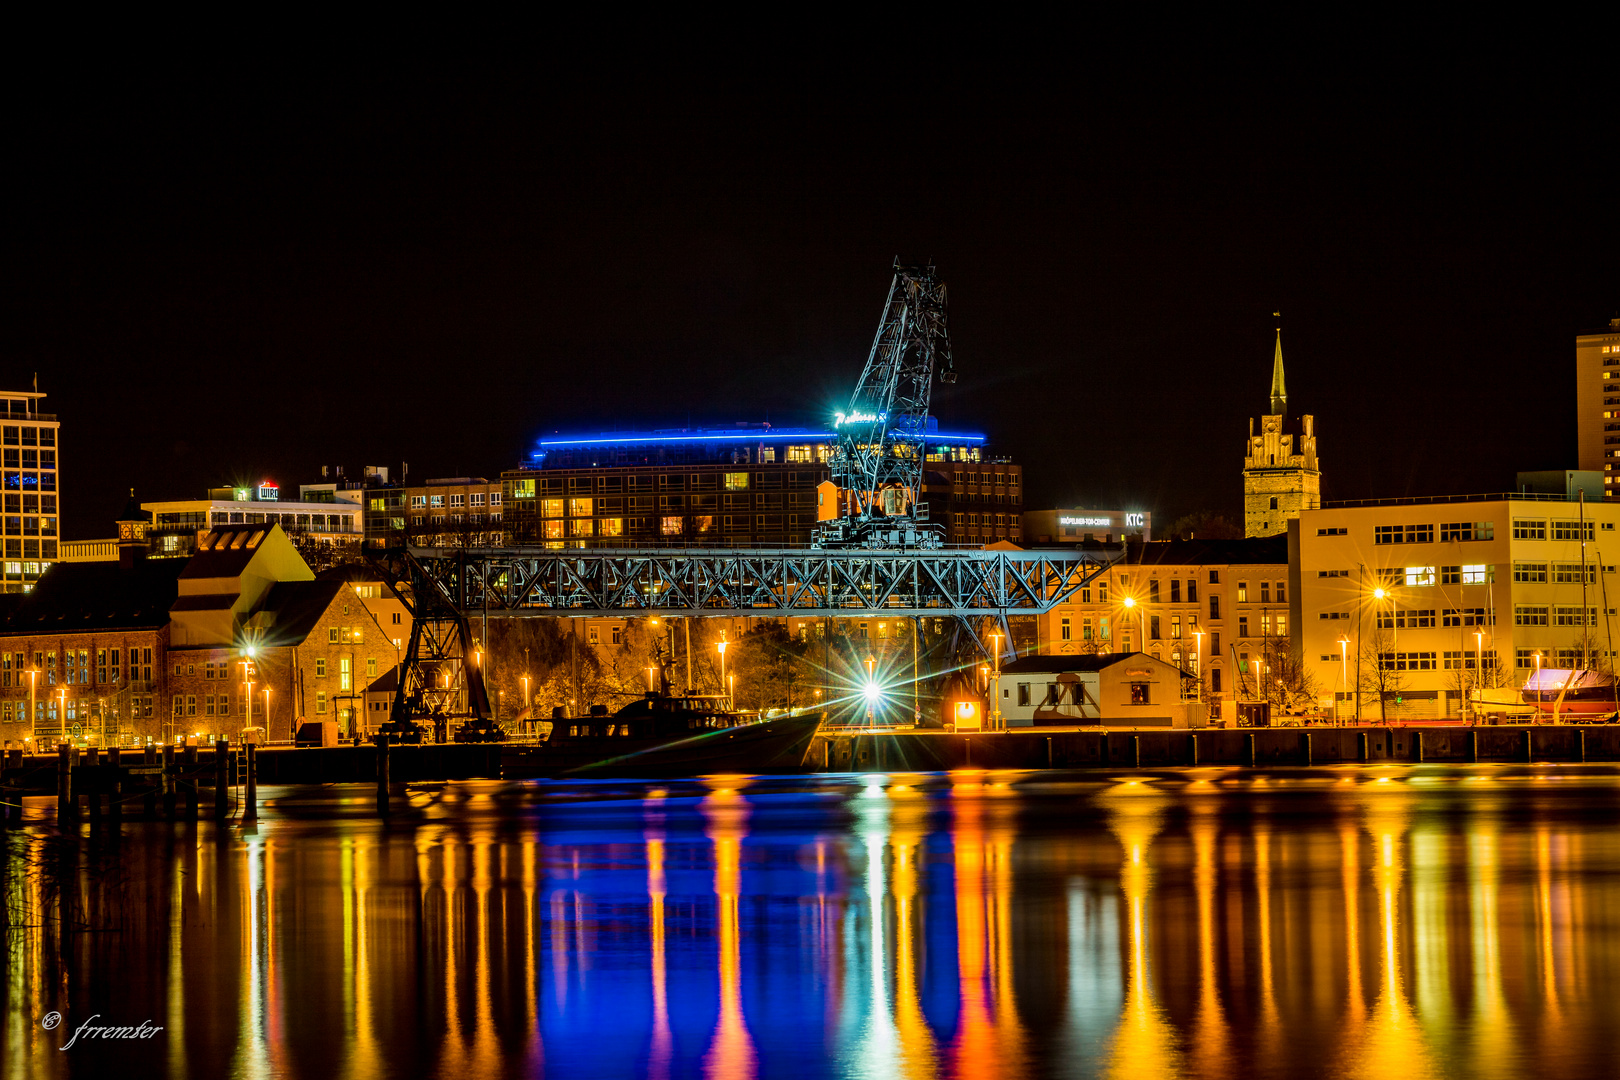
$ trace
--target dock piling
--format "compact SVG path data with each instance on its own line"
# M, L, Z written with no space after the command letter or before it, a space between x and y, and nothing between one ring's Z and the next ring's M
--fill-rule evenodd
M378 814L385 817L390 814L390 742L388 736L384 734L376 737L376 805Z
M245 750L246 756L246 776L245 793L242 819L244 823L256 823L258 817L257 805L255 745L251 742L246 744Z
M215 772L214 811L215 821L224 822L228 816L229 775L228 771L229 757L229 743L223 738L215 741L215 753L214 764Z
M60 827L72 823L74 813L71 773L71 747L66 742L58 745L57 814Z

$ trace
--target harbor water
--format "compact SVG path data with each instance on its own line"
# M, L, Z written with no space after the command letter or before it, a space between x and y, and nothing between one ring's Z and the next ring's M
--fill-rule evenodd
M368 786L264 787L258 826L130 821L63 834L39 815L5 833L3 1077L837 1077L1613 1076L1620 1014L1620 769L1605 765L1386 765L1259 769L1220 767L1130 771L983 771L577 783L472 781L412 785L390 822L376 819Z

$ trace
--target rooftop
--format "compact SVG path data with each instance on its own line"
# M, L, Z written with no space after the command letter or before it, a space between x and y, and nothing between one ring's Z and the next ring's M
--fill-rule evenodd
M1572 502L1577 501L1561 493L1508 492L1461 495L1412 496L1371 499L1323 501L1322 509L1461 503L1473 503L1515 501L1540 502Z
M697 442L755 442L788 443L835 440L840 436L836 430L804 427L775 427L768 425L740 425L727 428L702 428L656 429L649 431L606 432L593 434L563 435L539 439L538 444L543 450L600 446L625 446L671 444ZM927 435L928 441L964 445L982 444L986 438L982 434L950 433L931 430Z

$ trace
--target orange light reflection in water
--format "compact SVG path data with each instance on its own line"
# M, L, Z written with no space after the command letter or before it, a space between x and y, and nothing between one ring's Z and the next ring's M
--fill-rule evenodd
M1104 1074L1129 1077L1598 1075L1611 1066L1620 962L1620 863L1611 823L1620 804L1620 774L1599 772L1559 784L1497 770L1391 769L1324 782L1310 776L1216 783L1177 776L1121 782L989 772L779 781L737 778L685 784L676 795L576 786L546 798L542 814L504 816L493 799L417 821L306 822L268 812L257 833L214 834L209 824L127 823L122 836L63 837L32 824L7 836L13 855L0 886L9 913L0 1080L98 1074L368 1077L637 1074L735 1080L782 1073L916 1079ZM54 1008L68 1018L162 1023L163 1039L63 1053L38 1018Z

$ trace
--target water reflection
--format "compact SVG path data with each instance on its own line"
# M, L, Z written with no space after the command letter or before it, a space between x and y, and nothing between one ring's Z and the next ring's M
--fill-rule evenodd
M1260 1073L1365 1076L1600 1074L1607 1070L1620 970L1620 846L1614 829L1620 786L1614 771L1421 768L1261 775L1208 769L1148 780L984 772L776 781L731 777L669 785L450 785L409 823L305 821L272 805L258 833L138 823L64 839L45 822L10 834L0 889L7 913L3 1077L135 1072L187 1077L572 1075L694 1077L1241 1076ZM101 1023L163 1025L156 1040L57 1048L76 1025L99 1013ZM67 1019L53 1032L38 1023L53 1008Z

